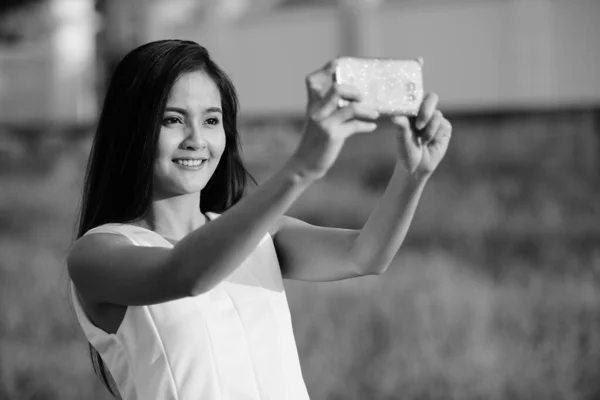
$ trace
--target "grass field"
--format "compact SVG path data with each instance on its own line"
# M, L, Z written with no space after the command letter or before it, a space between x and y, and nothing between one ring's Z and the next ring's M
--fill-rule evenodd
M510 208L514 214L505 215L495 190L515 187L510 179L501 186L489 184L489 179L466 179L452 183L440 178L429 183L407 242L385 275L325 284L286 282L305 379L313 399L512 399L599 399L600 384L596 378L600 357L600 294L598 287L600 252L588 249L584 259L575 248L546 245L533 256L525 257L521 253L495 250L476 238L490 232L523 232L517 222L538 217L548 222L560 212L550 208L562 198L541 186L531 195L536 208L527 212L522 206ZM36 151L35 163L6 163L0 175L0 399L109 399L91 371L84 339L67 298L67 279L64 262L71 241L89 141L68 144L51 142ZM390 136L375 140L363 139L349 144L329 176L309 190L292 209L293 214L325 225L360 226L378 199L394 159ZM262 135L254 135L245 144L252 171L262 180L283 161L297 139L291 135L273 135L268 142ZM468 249L479 248L484 257L469 255ZM436 232L445 232L443 241L433 241ZM559 259L563 265L546 268L545 262L552 263ZM493 272L501 265L503 274Z

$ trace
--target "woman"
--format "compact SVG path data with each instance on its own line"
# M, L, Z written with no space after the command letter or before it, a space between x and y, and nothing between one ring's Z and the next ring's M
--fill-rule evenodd
M358 104L359 96L352 87L332 85L332 64L307 77L309 99L304 134L297 149L284 166L250 195L242 197L248 174L240 159L237 127L237 98L233 85L200 45L189 41L170 40L150 43L133 50L118 65L108 91L93 144L86 177L78 237L66 260L72 284L71 291L79 321L88 339L95 368L113 395L128 399L309 399L301 372L282 278L315 281L329 281L383 273L396 253L408 229L424 185L444 155L451 135L451 125L436 108L437 95L427 94L413 129L405 117L394 118L398 127L399 147L397 166L385 194L361 230L316 227L283 214L294 201L332 166L347 136L376 129L377 112ZM348 107L337 108L340 97L351 102Z

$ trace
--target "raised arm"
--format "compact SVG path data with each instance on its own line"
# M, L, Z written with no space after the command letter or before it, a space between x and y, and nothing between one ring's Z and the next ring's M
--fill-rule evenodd
M396 117L393 121L398 127L398 158L394 173L385 192L361 230L352 230L315 226L288 217L275 236L275 242L283 273L285 278L312 281L333 281L365 275L380 274L385 271L402 244L410 226L425 184L443 157L448 147L452 129L451 125L436 108L438 99L436 95L432 93L427 95L422 105L414 129L406 117Z
M437 108L438 96L434 93L429 93L424 100L413 127L407 117L396 117L392 120L398 127L398 158L395 170L387 189L358 236L353 246L353 257L371 273L379 274L386 270L399 249L406 235L420 199L424 186L443 158L447 150L452 132L452 125Z
M132 245L126 237L105 233L98 233L84 236L76 242L67 259L69 274L81 294L90 302L129 305L152 304L198 294L210 289L233 271L253 250L267 231L271 229L279 217L311 182L309 178L302 176L291 162L243 200L209 224L204 225L179 241L172 249L156 247L140 247Z
M70 276L78 289L90 302L129 305L151 304L202 293L212 288L239 266L257 245L266 233L273 230L281 216L310 184L323 176L334 162L346 138L358 132L373 131L376 127L375 123L365 121L377 119L377 113L357 105L358 93L352 87L332 85L332 73L335 65L330 64L306 78L309 96L305 132L297 150L284 167L257 189L211 223L201 227L184 238L171 249L134 247L124 238L107 234L96 234L85 236L76 242L67 260ZM340 97L355 102L338 110L337 105Z

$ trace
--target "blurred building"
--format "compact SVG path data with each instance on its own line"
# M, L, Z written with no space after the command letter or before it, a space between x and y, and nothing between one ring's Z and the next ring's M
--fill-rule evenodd
M0 124L44 126L44 124L85 124L95 119L97 112L95 89L95 35L97 28L97 19L94 13L93 2L85 0L48 0L23 11L37 14L29 16L35 25L42 20L46 26L45 31L39 32L32 38L27 38L14 45L0 44Z
M600 100L600 82L596 67L600 62L600 47L593 44L600 34L597 18L600 14L600 2L592 0L456 0L418 1L339 0L336 7L330 0L326 5L280 7L244 18L207 19L200 23L196 20L183 18L176 23L161 26L159 13L155 14L149 39L168 37L187 37L204 44L231 75L240 92L244 113L298 113L305 105L303 76L337 55L346 54L403 58L425 57L425 88L440 93L445 109L513 109L598 104Z
M600 2L596 0L349 0L326 1L272 0L156 0L150 1L122 0L114 3L123 10L136 8L137 23L128 25L128 12L116 12L123 30L135 31L136 42L165 38L185 38L195 40L207 47L219 64L231 75L240 95L243 116L301 115L305 102L304 77L330 59L340 55L377 56L399 58L424 57L426 90L437 92L443 100L442 109L460 111L536 109L597 106L600 102L600 81L597 70L600 60L600 47L593 43L600 37ZM97 26L92 0L48 0L57 21L56 30L41 43L0 50L0 122L16 123L45 120L69 123L90 123L96 117L94 44ZM135 44L128 41L123 51Z

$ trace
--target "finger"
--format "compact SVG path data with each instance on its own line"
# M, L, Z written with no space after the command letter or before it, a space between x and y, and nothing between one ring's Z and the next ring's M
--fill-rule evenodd
M452 127L450 123L446 120L444 120L434 138L430 147L431 148L435 149L435 151L444 156L448 148L452 132Z
M411 129L410 122L408 117L403 115L397 115L391 117L391 122L395 125L403 129Z
M353 102L360 101L361 97L360 92L354 86L342 84L342 85L334 84L330 89L324 99L316 104L319 110L316 115L318 119L322 119L334 113L340 106L340 100L353 101ZM350 108L350 112L354 112L354 108ZM345 109L351 106L345 106L341 109ZM350 117L345 119L352 118Z
M424 98L419 110L416 120L416 128L421 131L426 125L429 121L433 115L436 109L439 98L437 94L433 93L428 93Z
M450 139L452 135L452 126L450 122L446 119L444 119L441 124L437 132L433 141L435 145L443 145L447 146Z
M351 102L358 102L362 100L362 96L356 87L345 84L338 84L337 88L340 99L337 103L338 107L346 107Z
M313 102L326 96L327 93L334 83L334 74L337 67L337 60L331 60L323 66L310 74L306 77L305 81L309 97L309 101Z
M314 111L313 116L316 120L321 120L327 117L335 111L338 107L338 103L340 99L337 89L337 85L333 84L323 99L319 100L315 103L316 110Z
M424 60L423 57L420 56L416 58L416 60L421 66L422 68L424 64Z
M408 146L419 146L419 140L412 130L409 118L405 116L395 116L391 119L393 124L399 127L399 131L400 139L405 147Z
M420 134L422 140L425 144L429 144L433 139L437 133L444 119L442 113L438 110L436 110L431 118L423 130Z
M350 135L358 133L366 133L374 131L377 127L377 124L373 122L360 121L355 119L348 122L344 124L346 131L347 135Z
M452 134L453 128L451 122L446 119L444 119L442 123L442 125L441 129L443 130L445 136L449 138L453 135Z
M378 111L371 106L369 106L357 103L353 103L345 107L339 109L332 114L332 118L334 118L339 121L343 122L354 119L371 120L375 120L381 115Z
M346 84L337 84L335 86L338 93L341 98L345 100L358 102L362 100L362 96L359 90L355 86Z

